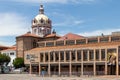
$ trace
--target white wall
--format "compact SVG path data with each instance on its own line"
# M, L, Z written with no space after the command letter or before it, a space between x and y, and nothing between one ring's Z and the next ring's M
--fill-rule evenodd
M16 57L16 51L14 50L8 50L4 51L1 51L2 54L4 54L8 55L11 59L11 60L8 64L8 66L13 66L13 61ZM14 53L14 55L11 54Z

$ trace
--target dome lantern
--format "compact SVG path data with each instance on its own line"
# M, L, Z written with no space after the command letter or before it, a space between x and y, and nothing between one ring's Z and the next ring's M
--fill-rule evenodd
M40 14L44 14L44 10L43 5L40 5L40 9L39 10Z

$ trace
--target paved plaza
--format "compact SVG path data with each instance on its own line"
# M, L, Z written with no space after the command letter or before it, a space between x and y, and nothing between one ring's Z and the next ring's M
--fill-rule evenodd
M120 80L120 75L119 77L111 76L107 76L95 77L91 77L93 76L89 77L85 76L86 77L42 77L34 75L24 74L0 74L0 80Z

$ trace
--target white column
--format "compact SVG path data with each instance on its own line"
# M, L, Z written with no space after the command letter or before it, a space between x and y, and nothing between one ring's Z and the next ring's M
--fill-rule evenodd
M39 62L39 75L41 75L41 66Z
M66 62L66 52L64 50L64 62Z
M119 63L118 58L119 54L118 56L119 50L118 46L116 49L117 56L116 57L116 75L119 76Z
M61 71L60 60L60 51L59 53L59 77L61 73Z
M105 75L107 75L107 47L105 50Z
M40 59L40 53L38 53L39 55L39 63L38 61L39 65L39 76L41 72L41 70Z
M50 66L50 62L48 65L48 75L50 76L51 75Z
M93 65L94 71L93 69L94 75L95 77L96 75L96 61L95 63L96 58L95 49L94 50L94 61Z
M75 50L75 62L79 61L78 60L77 50Z
M87 61L88 61L91 59L89 58L90 56L89 57L89 53L90 55L89 50L87 50Z
M45 62L45 51L43 54L43 62Z
M32 65L30 60L30 69L29 74L32 74Z
M72 66L70 62L69 67L69 74L71 77L71 74Z
M56 55L55 57L55 52L53 52L53 59L55 63L55 59Z
M81 74L82 76L84 71L83 66L84 66L83 63L83 49L81 52Z
M99 49L99 59L101 62L101 49Z
M70 53L70 58L69 69L69 74L71 77L71 59L72 61L71 57L72 59L71 52L72 54L71 50L70 52L69 55Z

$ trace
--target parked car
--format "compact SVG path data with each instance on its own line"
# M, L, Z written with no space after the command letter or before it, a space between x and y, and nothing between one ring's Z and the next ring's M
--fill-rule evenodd
M13 72L14 73L20 73L24 71L24 68L16 68L18 69L14 69Z

